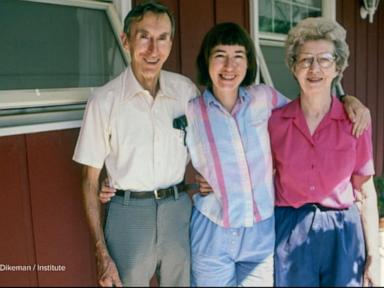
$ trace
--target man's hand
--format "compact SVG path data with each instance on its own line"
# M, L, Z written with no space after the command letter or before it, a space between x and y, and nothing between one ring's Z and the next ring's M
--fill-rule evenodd
M122 283L119 276L117 268L114 262L107 252L98 252L96 256L97 260L97 268L99 285L102 287L122 287Z
M91 236L95 244L98 276L99 284L102 286L122 286L115 263L112 260L109 254L106 246L100 213L100 202L98 198L99 183L100 169L89 166L84 166L83 169L82 183L83 201L86 217L90 230Z
M345 110L348 115L349 119L354 123L353 128L352 134L356 137L359 137L362 133L363 135L364 130L368 128L371 122L371 117L369 109L360 102L357 98L353 96L348 95L344 97L344 106Z
M117 190L109 186L109 183L108 178L105 178L103 182L102 181L101 189L99 192L99 199L102 204L104 204L110 201L113 196L114 198L116 191Z
M197 173L196 173L195 177L195 181L199 184L199 191L200 195L205 196L212 192L213 192L211 187L205 179L204 177Z

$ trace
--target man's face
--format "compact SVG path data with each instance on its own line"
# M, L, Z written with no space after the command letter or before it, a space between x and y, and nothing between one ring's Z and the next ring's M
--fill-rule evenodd
M141 21L132 23L130 34L124 42L124 47L129 50L131 58L131 63L133 71L139 82L145 83L141 81L150 81L157 78L164 63L167 59L170 53L172 45L172 41L171 30L172 32L171 22L167 14L155 14L151 12L147 12Z

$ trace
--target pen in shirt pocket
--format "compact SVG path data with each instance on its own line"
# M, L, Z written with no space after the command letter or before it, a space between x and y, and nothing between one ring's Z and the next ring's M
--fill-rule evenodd
M186 127L188 126L187 119L185 115L181 115L183 116L178 117L173 120L173 128L178 129L184 132L184 145L186 145Z

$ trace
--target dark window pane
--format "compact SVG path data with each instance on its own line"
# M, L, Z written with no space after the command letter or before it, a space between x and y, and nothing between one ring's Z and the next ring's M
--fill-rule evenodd
M272 1L268 0L260 0L259 3L259 30L265 32L271 32L273 31L272 24Z
M290 13L291 5L282 2L276 1L275 4L275 11L274 32L276 33L287 34L290 28Z
M125 68L125 63L105 11L92 9L14 0L0 0L0 61L1 65L0 74L0 90L84 87L100 86L116 76Z
M300 21L308 17L308 9L306 7L298 6L293 6L293 14L292 19L293 21L292 26L294 26Z
M315 9L308 9L308 17L318 17L322 16L322 14L321 10Z

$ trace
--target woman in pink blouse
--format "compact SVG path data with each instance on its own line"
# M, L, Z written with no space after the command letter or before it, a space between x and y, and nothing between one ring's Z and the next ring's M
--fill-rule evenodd
M363 282L377 285L377 274L374 269L378 254L377 227L378 220L375 191L372 182L373 169L372 153L371 130L366 130L358 139L351 134L352 124L345 112L340 101L332 95L332 87L340 78L347 65L349 50L345 40L346 32L340 25L331 20L323 18L308 18L298 23L289 33L286 43L286 62L300 85L300 97L280 109L274 110L269 122L269 128L275 172L276 205L275 214L276 225L275 286L361 286ZM362 202L364 214L360 215L356 199L358 194L365 197Z

